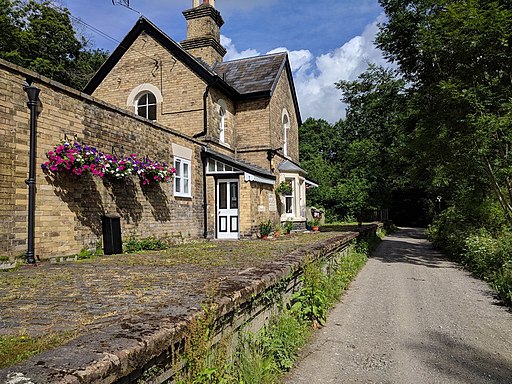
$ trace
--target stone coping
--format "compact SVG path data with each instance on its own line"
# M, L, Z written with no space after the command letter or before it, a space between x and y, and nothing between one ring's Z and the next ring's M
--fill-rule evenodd
M112 383L130 374L134 369L142 367L152 359L162 354L183 337L189 323L204 313L197 302L197 297L190 293L191 301L184 297L186 311L179 310L174 313L167 311L157 311L150 313L129 313L113 322L93 325L87 332L65 345L38 355L18 365L0 371L0 382L12 384L17 383L59 383L63 384L80 383ZM214 309L219 317L241 305L301 268L306 264L338 249L358 236L358 232L335 233L329 238L299 248L271 261L237 271L221 278L219 288L220 296L215 300ZM377 225L364 226L368 230L375 230ZM205 283L202 279L199 284ZM60 319L64 322L69 319Z

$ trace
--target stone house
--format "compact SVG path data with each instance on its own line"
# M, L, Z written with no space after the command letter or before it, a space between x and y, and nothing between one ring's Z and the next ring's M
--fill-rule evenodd
M45 162L45 154L64 138L75 137L81 142L103 148L147 155L172 163L177 172L172 183L153 190L145 189L134 182L120 185L107 180L99 181L91 177L78 180L54 179L37 169L36 225L37 254L43 257L72 253L98 242L102 235L101 216L110 213L119 214L124 237L169 236L232 239L256 236L262 221L270 220L275 224L291 219L296 229L304 229L306 220L306 174L299 166L298 131L301 119L289 61L286 53L222 62L226 52L220 43L220 28L224 22L213 2L194 0L192 8L183 12L187 22L187 38L179 44L142 16L81 93L19 67L0 60L0 119L6 128L0 131L0 217L5 224L0 230L0 255L21 253L26 242L26 187L24 183L28 165L28 114L23 86L25 80L41 88L37 138L37 163ZM275 189L283 181L293 187L286 195L277 194Z
M260 221L269 218L275 222L291 219L299 228L305 225L305 173L298 165L298 130L301 120L289 61L286 52L226 62L222 62L226 51L220 44L220 30L223 20L213 1L194 1L193 8L183 12L187 22L187 38L179 44L167 36L148 20L142 16L136 24L87 86L85 92L114 105L131 110L140 115L198 139L205 144L204 156L206 164L207 224L208 236L220 238L236 238L249 235L256 231ZM194 166L177 148L173 148L178 176L175 186L175 196L182 198L192 197L183 190L192 190L179 175L188 169ZM292 184L292 193L281 198L274 193L275 184L285 180ZM193 175L186 183L193 183L200 175Z

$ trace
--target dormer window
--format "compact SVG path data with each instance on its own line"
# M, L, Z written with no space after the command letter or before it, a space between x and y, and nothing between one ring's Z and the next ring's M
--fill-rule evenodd
M135 109L136 114L145 118L155 121L156 119L156 106L157 102L156 98L154 94L150 92L145 92L140 95L136 101L136 111Z

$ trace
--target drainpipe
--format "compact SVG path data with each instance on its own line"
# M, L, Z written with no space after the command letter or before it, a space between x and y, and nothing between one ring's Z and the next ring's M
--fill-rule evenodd
M203 136L207 134L208 123L208 119L207 102L210 87L218 83L220 79L219 77L216 77L213 81L207 85L205 91L203 95L203 131L199 133L194 135L193 138L197 138L201 136Z
M207 179L206 175L207 165L207 158L205 148L202 149L201 156L203 168L203 219L204 223L203 236L206 239L208 236L208 214L207 210L208 206L207 201ZM197 138L203 136L207 134L208 126L208 116L207 101L209 93L210 87L218 83L221 78L217 77L211 83L207 84L205 91L203 95L203 131L193 136L193 138Z
M35 174L36 152L36 116L40 89L34 86L33 87L30 83L23 88L28 97L27 105L30 109L30 142L29 165L29 178L25 181L29 188L28 205L28 233L26 259L28 264L35 265L34 239L35 235L35 210L36 178Z
M201 153L202 164L203 166L203 220L204 224L203 237L206 239L208 236L208 214L207 210L208 206L207 201L207 179L206 175L207 167L207 159L208 161L206 154L204 146Z

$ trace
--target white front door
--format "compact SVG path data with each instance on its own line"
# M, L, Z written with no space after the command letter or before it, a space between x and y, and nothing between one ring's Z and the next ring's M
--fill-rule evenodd
M217 238L222 239L239 239L239 187L238 180L218 180L217 183Z

